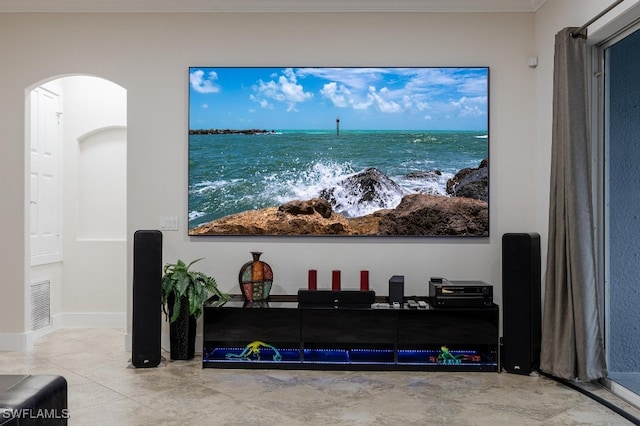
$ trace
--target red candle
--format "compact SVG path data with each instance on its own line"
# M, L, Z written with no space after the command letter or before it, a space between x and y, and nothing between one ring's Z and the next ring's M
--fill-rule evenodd
M360 273L360 290L363 291L368 291L369 289L369 271L367 270L361 270Z
M313 269L312 269L308 271L308 290L313 290L313 291L317 290L317 270Z
M335 291L339 291L341 287L341 278L340 274L341 274L340 270L333 270L332 273L332 290Z

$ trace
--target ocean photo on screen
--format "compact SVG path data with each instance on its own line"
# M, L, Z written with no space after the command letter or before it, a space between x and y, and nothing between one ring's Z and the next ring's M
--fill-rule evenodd
M341 235L488 236L488 172L489 150L488 114L489 68L318 68L190 67L189 72L189 235Z

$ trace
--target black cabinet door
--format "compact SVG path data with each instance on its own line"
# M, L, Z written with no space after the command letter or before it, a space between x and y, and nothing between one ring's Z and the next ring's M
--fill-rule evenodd
M497 344L498 313L497 309L477 309L473 310L457 309L436 309L427 311L413 310L404 310L399 313L398 336L398 344L416 343L431 344Z
M253 309L216 308L205 311L204 341L218 341L241 342L258 340L267 342L271 341L286 342L298 342L300 338L300 315L298 309Z
M301 327L302 333L301 338L302 342L363 344L372 343L388 343L392 344L396 341L396 337L398 325L397 320L397 312L389 310L353 309L301 309Z

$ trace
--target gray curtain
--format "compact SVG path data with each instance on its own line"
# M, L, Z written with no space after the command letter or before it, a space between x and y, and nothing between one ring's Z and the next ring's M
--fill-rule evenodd
M570 36L577 28L565 28L556 35L554 65L552 150L549 215L549 234L542 329L541 370L557 377L590 381L605 377L606 369L602 333L600 327L592 207L588 93L587 88L586 39Z

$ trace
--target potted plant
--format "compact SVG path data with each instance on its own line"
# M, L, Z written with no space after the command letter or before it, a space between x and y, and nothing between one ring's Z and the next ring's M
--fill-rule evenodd
M210 293L218 297L218 303L222 304L229 299L229 295L219 290L215 279L201 272L190 270L191 266L203 258L195 260L188 264L180 260L173 264L169 263L164 266L162 281L162 304L163 310L170 324L170 346L171 360L186 360L194 358L197 319L202 315L204 302L210 297Z

